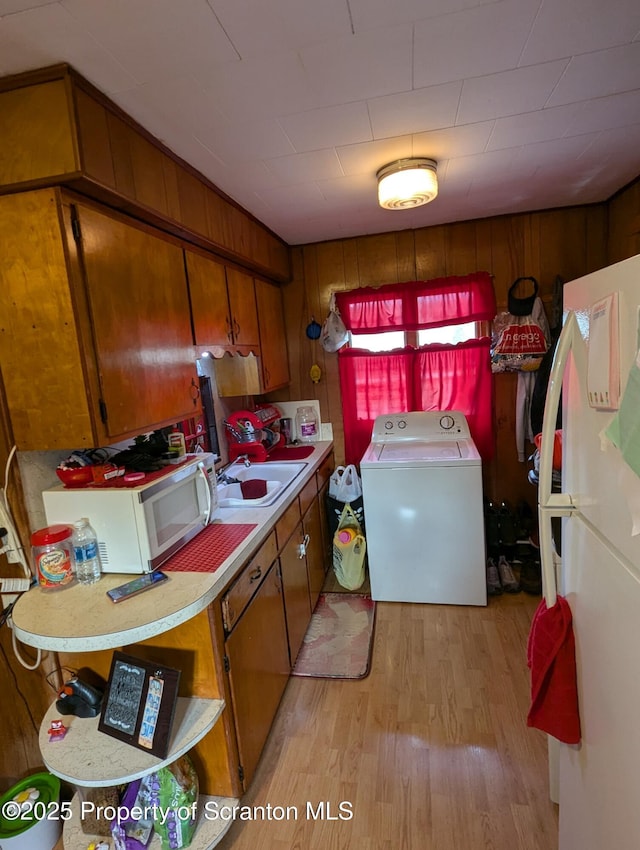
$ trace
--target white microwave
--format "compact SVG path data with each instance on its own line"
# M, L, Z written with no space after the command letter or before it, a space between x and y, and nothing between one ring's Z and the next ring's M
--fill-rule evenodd
M137 574L151 572L167 560L209 524L217 509L218 501L213 454L202 453L188 456L188 460L161 476L139 486L106 486L72 489L61 486L44 491L43 498L46 517L49 524L59 523L70 524L82 517L87 517L97 534L101 565L104 572Z

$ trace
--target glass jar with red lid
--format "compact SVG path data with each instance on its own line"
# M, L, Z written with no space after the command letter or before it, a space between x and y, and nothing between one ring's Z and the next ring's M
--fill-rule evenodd
M74 580L74 563L72 541L73 530L71 526L58 524L46 527L35 531L31 536L31 542L38 583L44 589L50 590L69 586Z

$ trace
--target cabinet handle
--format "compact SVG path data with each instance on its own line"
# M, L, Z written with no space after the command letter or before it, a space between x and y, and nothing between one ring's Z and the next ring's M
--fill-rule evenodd
M235 317L233 319L233 330L236 341L239 337L240 333L240 327Z
M198 400L200 396L200 389L193 377L191 380L190 393L192 400L193 404L196 405Z
M267 367L264 367L265 386L269 386L270 384L270 373Z
M250 576L250 580L249 578L250 583L253 583L261 578L262 574L262 568L259 566Z
M302 559L305 557L308 545L310 541L310 538L308 534L305 534L303 541L299 544L298 551L298 559Z
M230 319L228 315L225 318L225 322L228 328L227 335L228 338L230 342L233 342L233 335L232 324Z

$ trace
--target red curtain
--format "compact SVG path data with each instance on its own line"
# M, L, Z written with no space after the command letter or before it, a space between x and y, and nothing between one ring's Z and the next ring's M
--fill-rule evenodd
M342 349L339 353L339 365L345 438L346 463L359 463L370 441L375 418L380 415L416 410L460 410L467 418L472 436L483 459L492 457L494 444L492 427L493 385L489 353L490 339L483 338L454 345L432 345L417 349L409 348L391 352L371 353L356 349Z
M412 331L464 322L492 320L496 313L496 303L491 276L485 272L477 272L469 275L386 285L378 288L367 287L345 292L335 293L337 307L348 330L372 333L394 330Z
M345 436L346 463L359 463L370 441L374 419L379 415L416 410L458 410L467 417L472 436L484 461L490 459L494 448L493 425L493 381L490 364L490 339L482 337L455 345L430 345L415 349L411 347L389 352L372 352L344 347L338 354ZM471 275L361 289L336 294L336 302L347 329L374 333L392 330L410 330L493 319L496 312L495 298L491 277L485 271Z

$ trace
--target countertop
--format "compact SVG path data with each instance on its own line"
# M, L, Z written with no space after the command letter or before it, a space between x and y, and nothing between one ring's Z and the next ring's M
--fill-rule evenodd
M83 652L114 648L144 640L174 628L204 610L236 575L273 529L277 521L308 482L333 448L332 441L320 441L314 445L314 451L306 460L307 466L286 492L282 499L271 506L258 508L220 508L214 520L218 524L253 524L257 525L214 572L168 572L169 580L160 588L146 592L115 605L107 598L106 591L135 577L121 574L104 574L100 581L90 586L75 585L55 591L46 591L37 587L22 595L15 605L12 616L15 635L22 643L42 649L66 652L79 651Z

